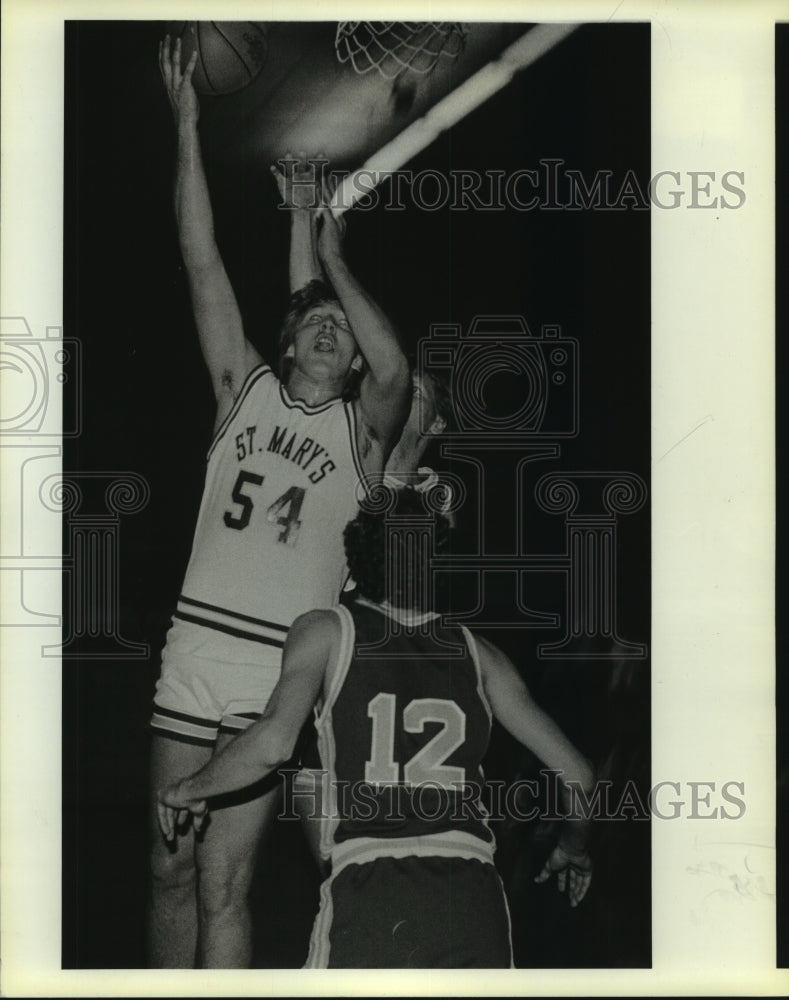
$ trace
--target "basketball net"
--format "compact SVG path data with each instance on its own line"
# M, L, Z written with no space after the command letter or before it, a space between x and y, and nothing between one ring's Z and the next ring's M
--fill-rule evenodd
M419 74L429 74L441 56L456 58L463 49L467 31L459 22L380 22L346 21L338 24L335 42L337 57L341 63L350 63L357 73L364 74L376 69L385 79L393 79L407 70Z
M338 217L370 190L370 182L375 186L436 140L441 133L455 124L509 83L518 72L528 67L579 27L576 23L560 24L543 24L533 27L503 51L500 56L487 64L439 101L422 117L416 120L368 159L362 167L345 177L336 189L332 202L333 213ZM365 67L358 72L368 72L375 64L369 54L364 57L369 65L357 54L357 58ZM371 24L367 22L343 22L347 25ZM435 22L418 27L436 27ZM404 25L408 28L409 23L388 23ZM411 28L417 27L416 23L410 23ZM359 179L363 175L363 184Z

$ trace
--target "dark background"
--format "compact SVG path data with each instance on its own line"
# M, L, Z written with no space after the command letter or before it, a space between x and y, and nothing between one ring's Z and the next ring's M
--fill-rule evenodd
M212 395L193 326L172 213L174 139L171 117L156 65L156 46L164 25L140 22L83 22L66 24L64 335L81 339L84 369L83 434L66 445L65 470L135 471L151 485L146 509L122 520L120 539L120 630L125 640L149 644L149 660L64 660L63 966L69 968L135 968L145 964L147 726L162 644L188 557L213 417ZM526 474L527 497L540 474L557 471L632 472L650 482L650 212L630 207L620 211L428 212L406 202L406 212L351 212L347 254L358 276L392 315L412 348L433 323L458 322L466 329L476 314L522 314L534 332L552 322L580 344L580 434L562 443L560 459L533 463ZM416 158L410 169L538 169L540 158L559 158L591 180L597 170L613 171L615 190L631 169L646 192L650 171L649 25L586 25ZM553 885L532 886L546 833L534 823L498 823L498 862L510 899L517 966L645 966L651 961L649 822L597 823L595 883L582 907L571 912ZM649 787L649 662L540 660L536 645L562 637L556 629L511 629L490 634L517 662L538 699L620 790L632 778L644 797ZM264 164L211 146L212 124L222 121L222 97L203 100L204 146L219 243L252 340L271 358L287 289L288 214L276 210L276 190ZM281 822L273 832L256 886L257 967L301 966L317 898L317 883L297 827ZM617 615L622 638L648 644L650 632L649 506L619 522ZM489 779L534 775L538 764L496 728L486 769ZM535 515L526 523L529 551L561 554L564 544L563 517ZM560 575L541 574L527 584L527 601L537 609L565 613ZM493 453L486 464L490 497L511 495L512 481ZM485 516L492 547L508 545L501 509L490 503ZM517 401L521 385L503 376L490 393L491 406ZM461 515L461 534L470 532L469 518Z

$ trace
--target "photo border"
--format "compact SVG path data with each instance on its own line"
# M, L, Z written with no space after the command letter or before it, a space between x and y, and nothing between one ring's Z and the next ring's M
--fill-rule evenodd
M739 211L652 210L653 561L652 714L654 781L743 780L747 813L738 821L653 821L653 968L649 970L521 970L493 972L208 971L60 970L60 885L61 863L60 685L54 661L41 658L41 629L1 629L2 647L2 987L4 995L103 996L150 995L524 995L783 994L789 989L787 970L775 971L774 852L775 817L773 355L774 309L774 25L787 11L780 2L676 3L521 2L485 6L485 20L652 21L652 171L743 171L746 201ZM62 325L63 23L66 19L203 18L216 4L5 0L2 29L2 316L24 316L35 336ZM378 4L307 4L294 11L243 1L221 11L243 19L330 19L380 9ZM480 20L480 4L436 2L430 9L463 20ZM751 859L762 885L741 883L747 845L762 845ZM61 541L48 518L42 548L59 552ZM398 2L397 14L419 20L425 6ZM55 579L48 606L60 607L60 581ZM4 462L3 498L14 491Z

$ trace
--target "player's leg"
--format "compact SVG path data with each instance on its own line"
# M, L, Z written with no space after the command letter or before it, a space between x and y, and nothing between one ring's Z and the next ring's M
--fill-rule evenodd
M151 753L149 804L149 818L151 891L148 928L149 965L153 968L194 968L197 940L197 905L194 835L191 825L170 844L165 840L159 827L156 805L159 789L192 773L204 765L211 756L212 748L182 742L164 735L154 735Z
M150 763L149 820L151 855L151 892L149 918L149 962L153 968L193 968L195 964L198 928L194 834L190 825L169 845L159 830L156 806L159 789L189 775L203 766L212 756L222 712L211 692L212 678L222 675L222 663L198 656L204 630L176 620L168 633L162 656L162 670L157 684L151 723L153 738Z
M211 800L209 820L197 841L195 852L199 881L198 905L201 963L204 968L249 968L251 960L251 920L249 906L249 895L262 837L277 814L281 790L279 775L272 775L261 783L243 791ZM217 741L217 753L234 737L222 734Z

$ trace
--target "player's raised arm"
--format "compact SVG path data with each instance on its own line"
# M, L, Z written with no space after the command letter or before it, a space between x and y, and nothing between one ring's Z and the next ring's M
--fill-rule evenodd
M559 772L565 807L569 816L563 823L560 840L535 880L544 882L552 873L557 873L560 891L567 891L571 905L576 906L585 894L591 881L591 863L587 851L589 819L580 814L567 785L579 788L589 797L593 789L595 777L592 765L573 745L554 721L533 699L526 685L507 656L493 644L480 637L475 637L485 692L495 717L511 734L530 750L549 768Z
M319 210L318 254L328 280L335 291L352 329L358 346L367 366L360 388L358 411L360 418L360 452L365 471L380 471L399 435L409 410L411 393L411 380L409 367L396 331L387 316L350 271L343 252L341 226L327 204Z
M246 374L262 359L244 336L239 308L215 240L212 211L203 164L198 129L199 101L191 81L197 57L196 51L182 72L180 38L172 46L168 35L159 47L159 64L175 120L177 136L177 154L174 199L179 242L188 277L193 309L202 352L209 371L218 405L217 421L221 421L232 405Z
M315 611L298 617L291 627L284 647L282 673L262 716L209 761L202 769L159 792L159 819L162 832L171 840L184 812L188 811L200 820L205 812L205 800L218 795L244 788L259 781L291 758L303 724L319 695L326 667L334 653L339 635L339 623L333 612Z
M270 167L280 195L280 207L290 212L289 290L291 295L315 280L326 280L317 252L317 210L321 201L321 185L318 168L326 160L320 153L308 160L304 152L299 152L295 158L289 153Z

